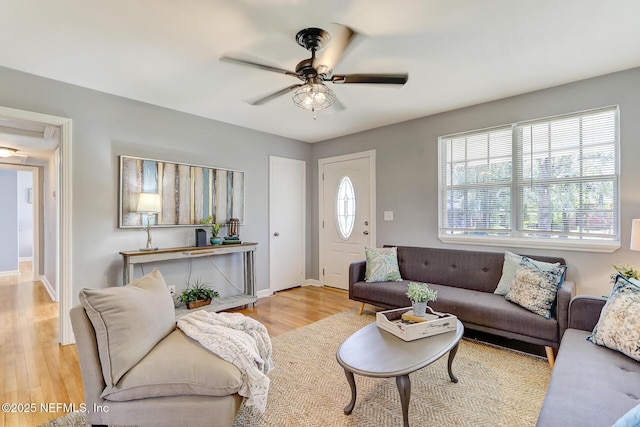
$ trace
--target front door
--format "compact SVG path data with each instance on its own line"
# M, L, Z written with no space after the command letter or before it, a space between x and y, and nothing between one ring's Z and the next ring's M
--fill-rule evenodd
M365 259L364 247L375 245L375 150L351 155L319 160L319 169L321 182L320 219L320 279L323 285L348 290L348 270L351 263Z

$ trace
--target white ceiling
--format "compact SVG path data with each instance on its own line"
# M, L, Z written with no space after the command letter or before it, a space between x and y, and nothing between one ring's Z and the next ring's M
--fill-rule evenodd
M640 66L640 0L314 0L103 0L4 0L0 22L0 65L101 91L303 141L314 142L500 98ZM333 22L347 25L359 33L335 70L335 74L409 72L409 82L400 89L367 85L330 85L347 109L340 112L322 111L314 122L312 113L296 108L288 94L261 106L250 106L246 101L299 82L296 78L219 61L220 55L227 54L260 61L290 70L310 55L293 40L299 29L314 26L330 30Z

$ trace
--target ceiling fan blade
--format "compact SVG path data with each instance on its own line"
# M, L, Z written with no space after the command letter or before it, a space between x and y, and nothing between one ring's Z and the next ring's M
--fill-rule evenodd
M408 81L408 74L350 74L346 75L333 75L330 80L334 83L343 84L353 84L357 83L370 84L380 84L403 85Z
M276 98L285 94L305 84L296 84L283 89L277 91L258 99L254 101L247 101L251 105L261 105Z
M329 73L341 59L347 47L351 42L356 33L350 28L346 26L336 24L337 31L332 32L331 40L326 49L320 57L314 59L313 68L320 74Z
M229 62L240 65L248 66L264 70L278 73L292 76L298 78L299 77L295 72L267 65L255 62L226 56L219 57L221 61Z

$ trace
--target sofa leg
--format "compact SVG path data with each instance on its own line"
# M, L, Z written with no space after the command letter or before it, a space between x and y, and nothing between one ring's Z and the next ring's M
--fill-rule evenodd
M554 366L555 361L555 357L554 353L553 348L549 347L550 346L545 346L546 355L547 355L548 362L551 368L555 367Z
M364 307L365 303L361 303L361 305L359 309L358 315L362 315L362 314Z

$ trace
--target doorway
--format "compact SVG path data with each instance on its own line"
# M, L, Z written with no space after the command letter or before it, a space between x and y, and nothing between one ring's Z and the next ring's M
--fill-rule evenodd
M375 246L376 223L375 210L375 150L319 160L319 230L320 280L324 286L329 286L348 290L348 273L350 263L365 259L365 246Z
M59 333L58 342L64 345L75 343L74 339L69 314L73 301L72 294L73 286L71 278L72 266L72 244L71 227L72 219L71 190L71 159L72 119L0 106L0 117L10 120L18 120L38 123L57 128L59 132L59 144L56 154L56 165L55 170L57 189L51 194L55 199L55 206L57 217L57 221L54 227L56 231L54 245L56 246L55 265L56 276L55 280L58 291L59 310ZM34 247L34 256L38 249Z
M305 239L306 227L305 215L306 209L306 162L301 160L270 156L269 209L269 233L270 291L274 292L302 285L305 281L306 247Z

